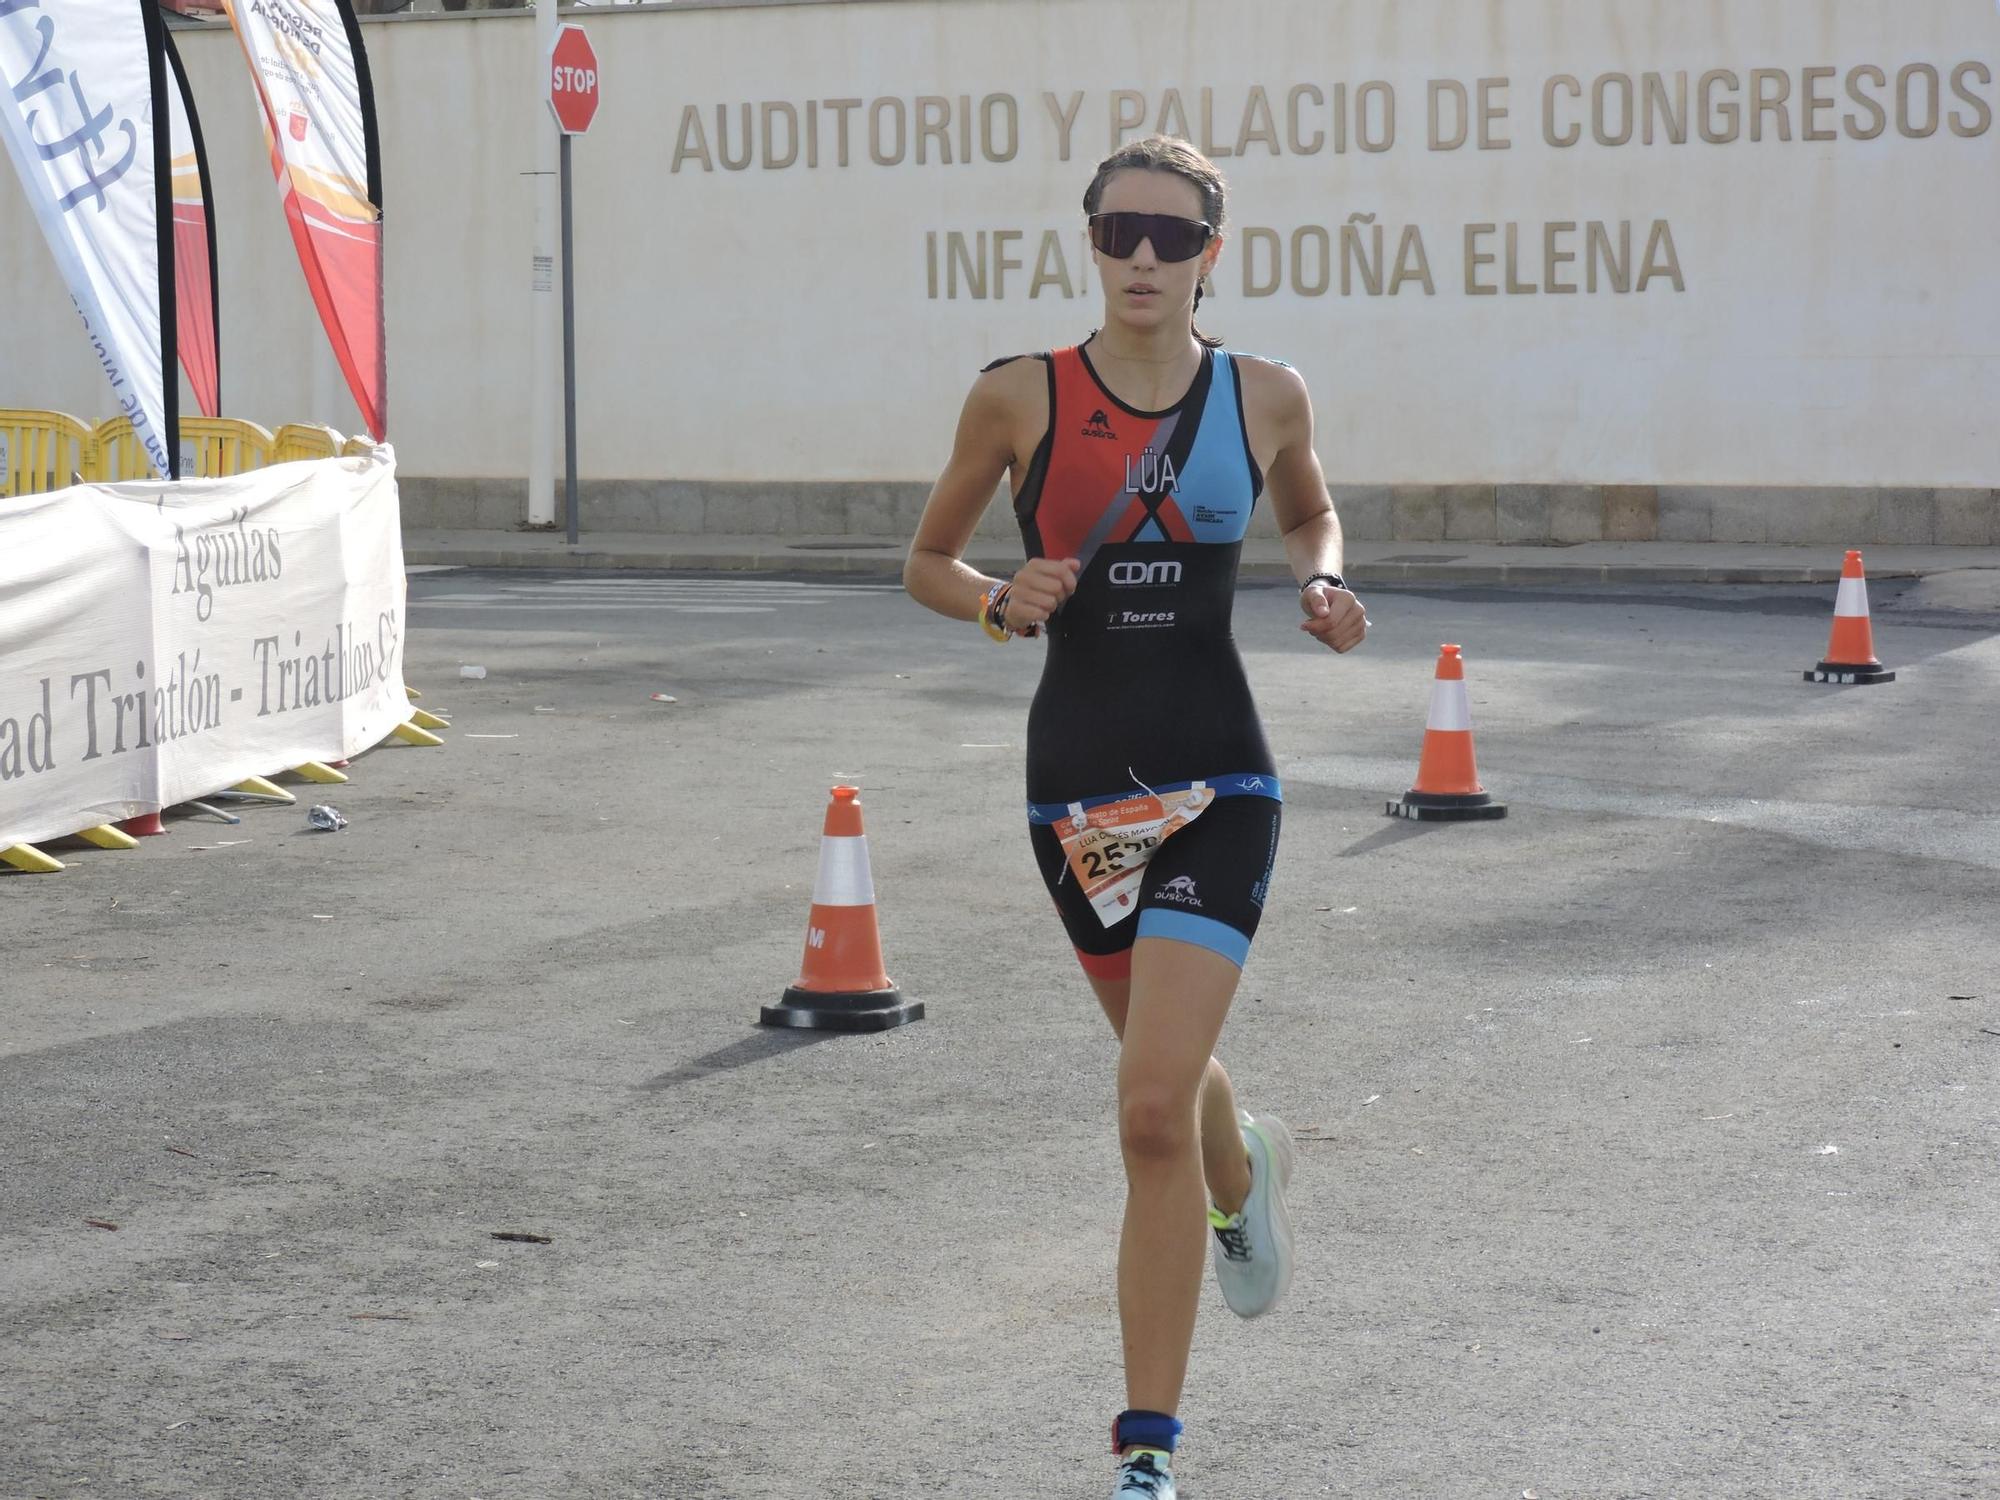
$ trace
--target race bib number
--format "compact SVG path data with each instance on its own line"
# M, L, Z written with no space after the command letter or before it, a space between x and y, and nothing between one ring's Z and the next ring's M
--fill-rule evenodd
M1156 794L1148 793L1088 808L1073 803L1068 817L1055 824L1067 862L1104 926L1110 927L1136 912L1144 870L1161 843L1200 814L1213 801L1214 793L1200 782L1185 790Z

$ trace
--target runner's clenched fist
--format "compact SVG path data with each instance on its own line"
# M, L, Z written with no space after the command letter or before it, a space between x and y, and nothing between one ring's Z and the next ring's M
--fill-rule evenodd
M1369 621L1360 602L1349 590L1335 588L1325 583L1313 583L1301 592L1301 605L1308 618L1301 623L1302 629L1335 651L1345 653L1363 641Z
M1028 561L1014 576L1004 609L1006 629L1019 633L1025 626L1042 626L1075 590L1080 570L1078 561L1073 558L1056 559L1039 558Z

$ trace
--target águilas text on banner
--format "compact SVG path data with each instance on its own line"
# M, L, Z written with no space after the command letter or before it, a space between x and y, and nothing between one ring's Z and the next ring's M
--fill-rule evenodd
M171 594L193 596L197 619L207 622L214 608L214 590L247 584L279 581L283 575L282 537L275 526L252 528L248 525L249 510L240 508L225 524L197 530L191 541L181 525L174 525L175 561Z

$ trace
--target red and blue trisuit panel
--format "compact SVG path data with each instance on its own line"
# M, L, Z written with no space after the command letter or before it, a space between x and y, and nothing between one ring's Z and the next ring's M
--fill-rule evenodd
M1083 565L1076 591L1050 623L1044 674L1030 713L1027 764L1031 834L1045 879L1087 971L1105 978L1128 972L1130 946L1137 936L1171 936L1242 962L1261 910L1276 849L1281 791L1230 627L1240 547L1263 483L1250 449L1240 390L1239 355L1207 349L1187 393L1167 410L1146 412L1117 399L1098 376L1086 344L1041 355L1049 383L1050 424L1015 502L1028 556L1076 559Z

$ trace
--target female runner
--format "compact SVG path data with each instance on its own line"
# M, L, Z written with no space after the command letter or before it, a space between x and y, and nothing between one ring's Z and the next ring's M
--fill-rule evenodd
M1127 1406L1113 1421L1117 1500L1174 1500L1171 1466L1208 1233L1226 1303L1245 1318L1270 1310L1289 1284L1293 1243L1283 1194L1293 1166L1293 1141L1281 1120L1239 1112L1229 1077L1213 1053L1265 900L1278 840L1282 794L1230 629L1237 559L1254 504L1267 494L1301 591L1302 629L1338 653L1361 643L1367 620L1341 578L1342 536L1313 446L1313 412L1303 380L1286 364L1224 351L1193 324L1202 284L1221 252L1226 186L1212 162L1185 142L1158 136L1125 146L1100 164L1083 198L1105 302L1103 325L1080 346L995 362L974 380L950 457L926 505L904 571L908 592L937 613L978 623L995 640L1046 633L1049 647L1027 730L1030 842L1071 943L1121 1044L1117 1077L1120 1140L1128 1186L1117 1270ZM1029 559L1009 580L990 579L958 560L1005 472Z

